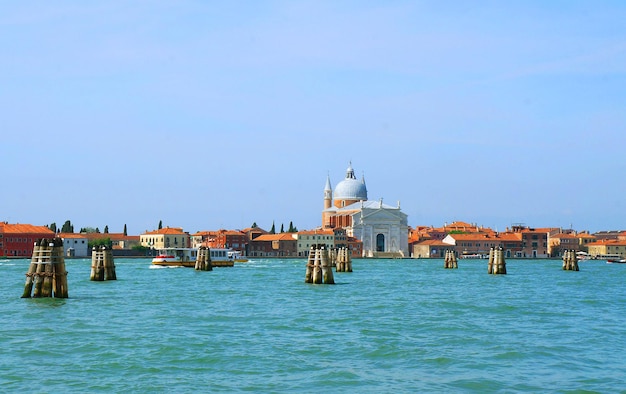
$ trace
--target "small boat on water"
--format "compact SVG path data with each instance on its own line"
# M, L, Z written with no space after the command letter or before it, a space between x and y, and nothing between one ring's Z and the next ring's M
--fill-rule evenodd
M158 254L152 260L152 264L159 266L173 266L194 267L198 254L198 248L164 248L158 250ZM245 262L248 260L241 256L241 252L228 248L210 248L210 253L211 263L213 267L233 267L235 262Z
M622 263L626 263L626 259L607 259L607 264Z

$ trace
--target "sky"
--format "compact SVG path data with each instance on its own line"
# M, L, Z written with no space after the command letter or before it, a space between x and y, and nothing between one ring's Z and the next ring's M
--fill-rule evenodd
M247 228L254 223L267 230L292 224L302 231L320 226L326 177L335 188L351 162L358 178L365 177L369 199L401 206L411 227L463 221L502 230L513 224L594 231L626 229L626 159L626 1L583 1L323 1L35 1L0 1L0 161L1 165L0 220L41 225L71 221L75 228L88 227L138 234L164 226L181 227L186 231Z

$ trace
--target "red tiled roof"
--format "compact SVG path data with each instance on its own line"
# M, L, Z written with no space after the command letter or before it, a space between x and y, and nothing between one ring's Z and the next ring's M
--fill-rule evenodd
M267 241L288 240L294 240L296 239L292 236L296 233L282 233L278 234L265 234L261 235L254 239L254 241Z
M43 234L48 234L52 237L55 233L46 226L39 226L28 224L11 224L2 222L0 225L0 232L4 233L13 234L26 234L30 233Z
M181 228L166 227L164 228L147 232L146 232L142 235L181 235L185 234Z

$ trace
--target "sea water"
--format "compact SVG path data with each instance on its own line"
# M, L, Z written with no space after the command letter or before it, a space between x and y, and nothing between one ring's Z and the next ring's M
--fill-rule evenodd
M626 389L626 264L607 264L603 261L581 262L579 272L563 271L559 260L507 260L507 275L488 275L486 260L459 260L459 269L443 269L443 260L353 260L353 273L334 273L336 285L304 284L305 259L256 259L207 272L184 268L154 268L147 259L115 259L118 281L90 282L90 260L67 260L69 299L21 299L29 260L0 260L0 391L4 393L169 392L343 392L347 393L432 392L618 392Z

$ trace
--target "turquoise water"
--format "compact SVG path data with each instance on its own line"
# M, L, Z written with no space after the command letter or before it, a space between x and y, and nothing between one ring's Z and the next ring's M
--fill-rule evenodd
M488 276L486 260L459 260L459 270L443 270L443 260L354 260L354 273L335 273L336 286L304 284L305 260L256 260L202 273L189 268L152 268L148 259L116 259L117 281L90 282L90 260L67 260L69 299L21 299L29 260L0 260L0 391L5 392L310 392L578 392L626 392L626 264L608 264L598 261L581 263L581 272L565 272L557 260L507 260L508 275Z

